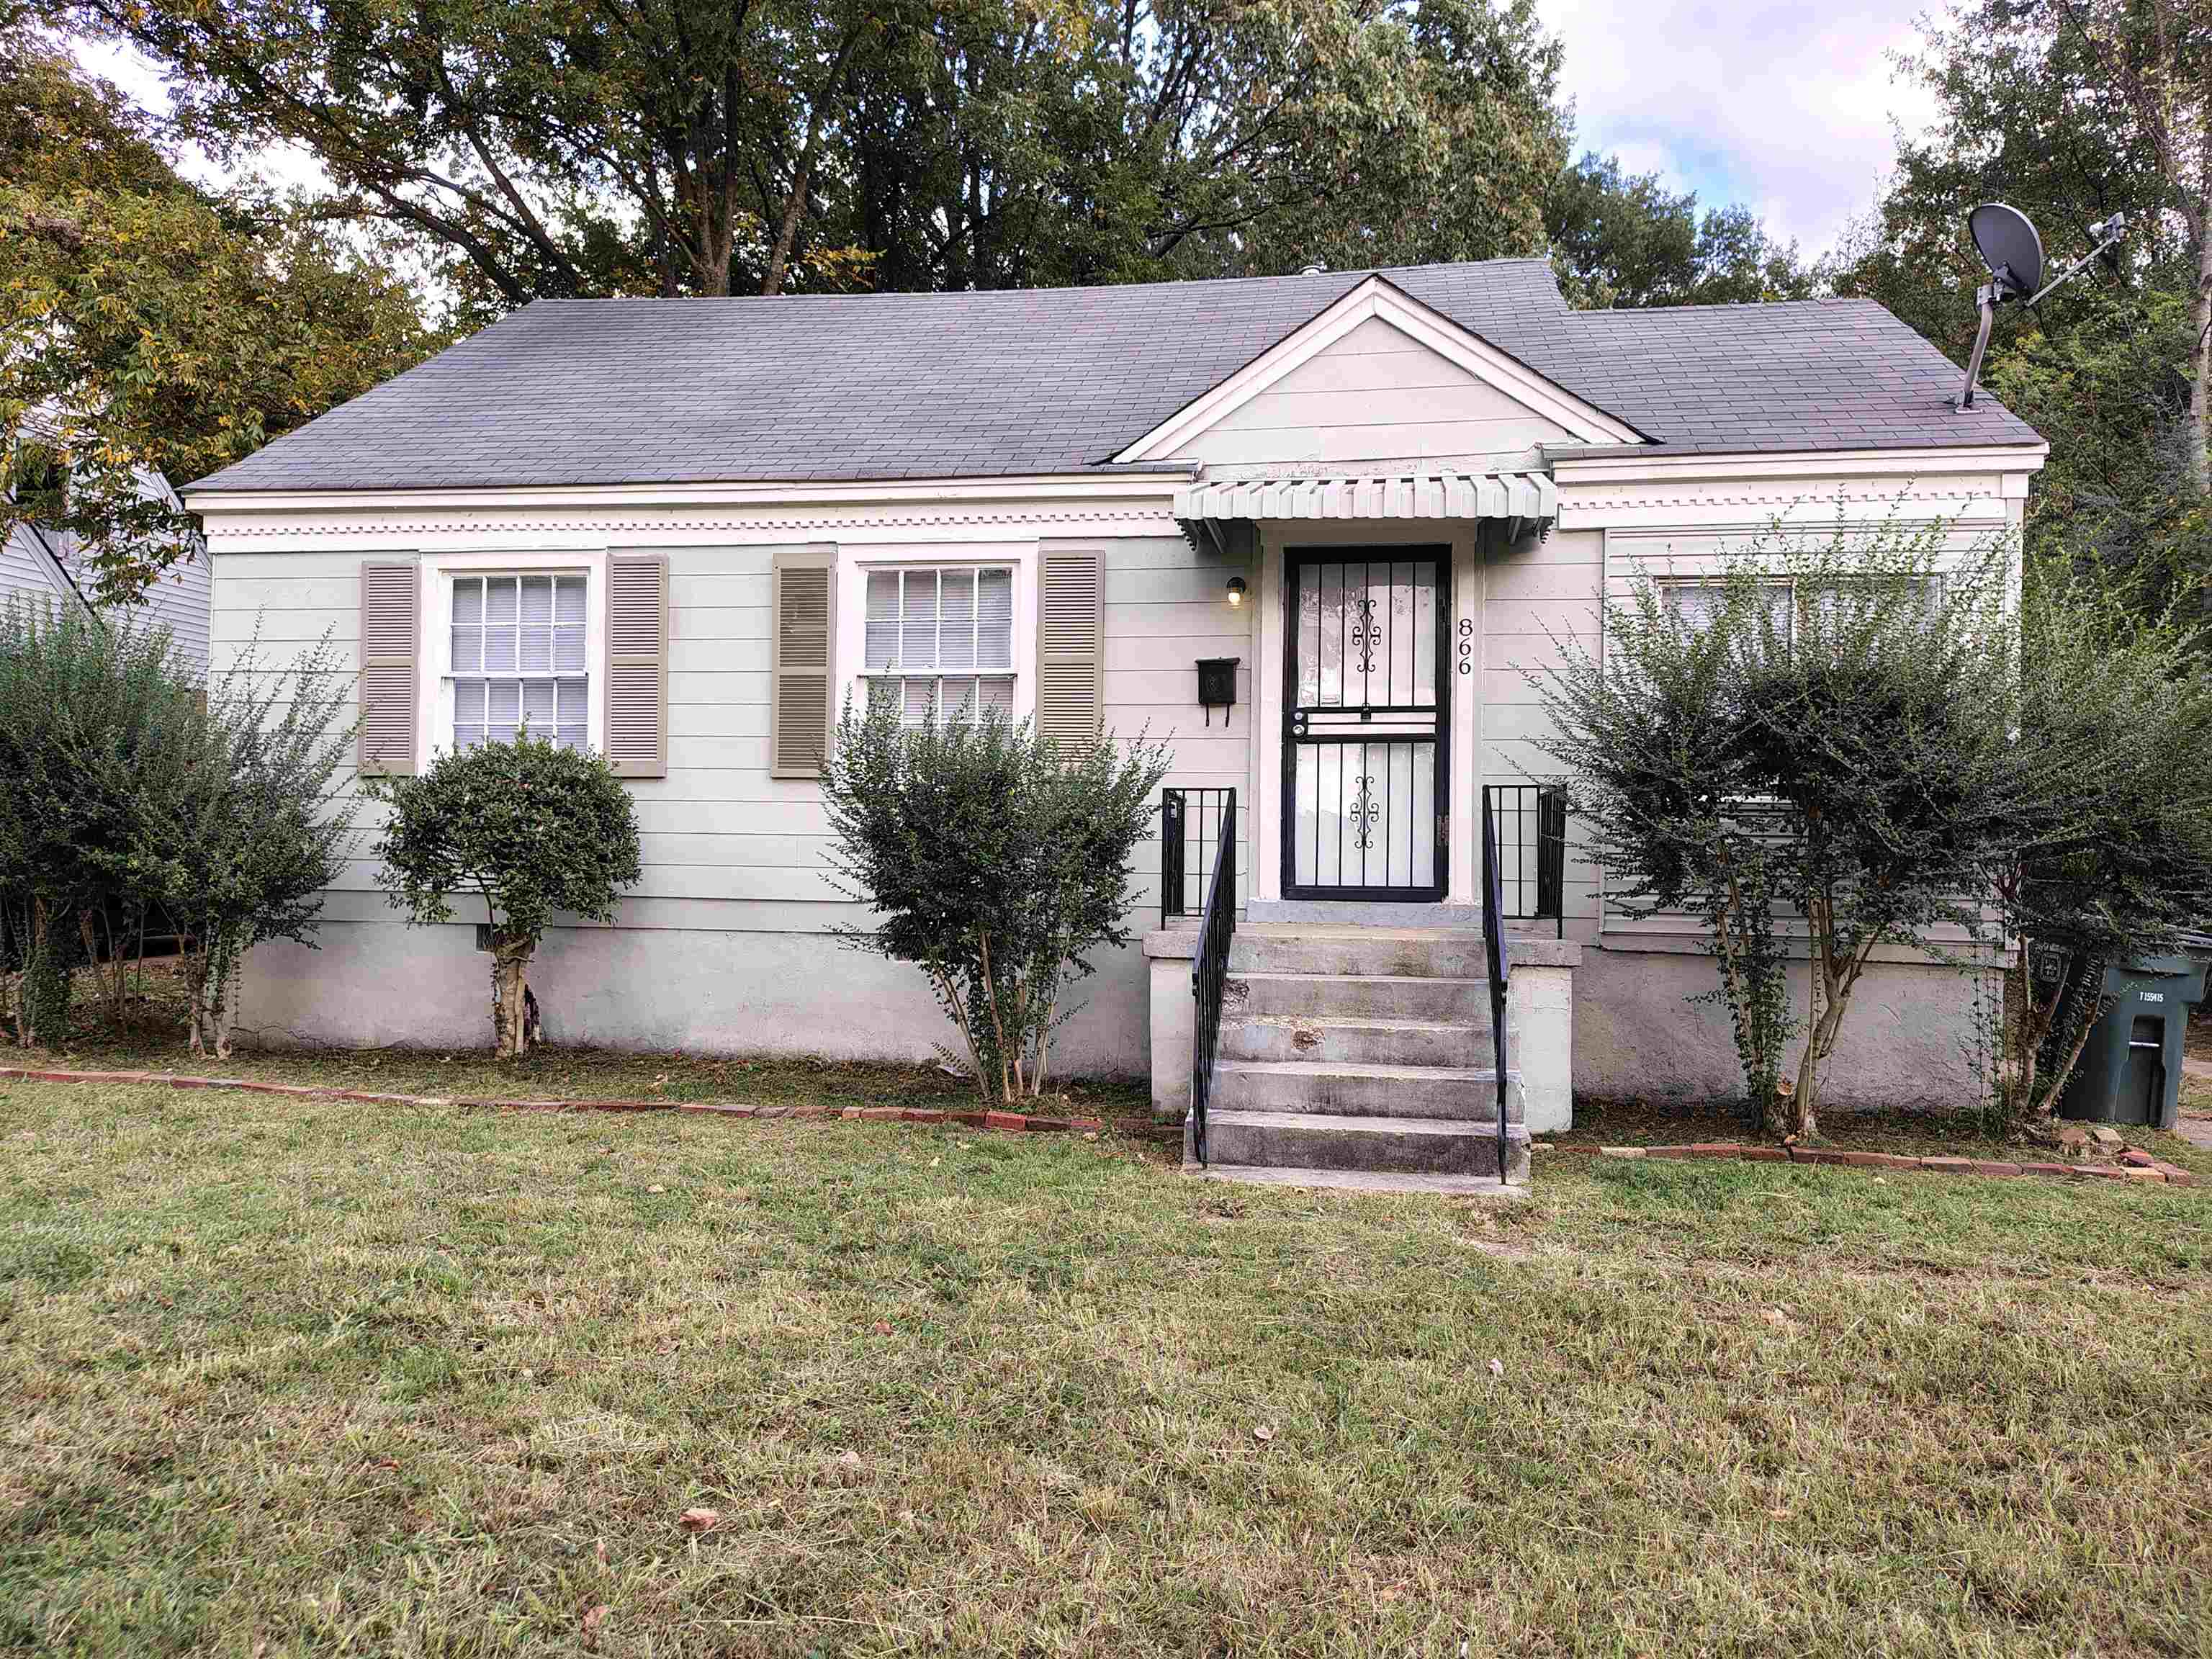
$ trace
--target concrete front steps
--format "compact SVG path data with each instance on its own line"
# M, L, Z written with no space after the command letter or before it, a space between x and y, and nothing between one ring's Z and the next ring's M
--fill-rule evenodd
M1497 1131L1497 1079L1481 934L1465 930L1299 923L1247 924L1233 937L1208 1120L1208 1175L1221 1179L1435 1191L1494 1191L1526 1183L1529 1150L1517 1073L1507 1073L1507 1131L1502 1172Z

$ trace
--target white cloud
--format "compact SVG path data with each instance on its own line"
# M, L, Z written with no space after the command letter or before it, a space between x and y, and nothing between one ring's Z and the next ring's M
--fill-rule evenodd
M1577 106L1578 148L1619 154L1632 172L1657 171L1675 188L1694 188L1707 206L1743 201L1764 216L1771 232L1815 253L1831 246L1849 220L1869 209L1893 160L1893 121L1917 132L1932 121L1935 105L1923 87L1895 73L1890 53L1917 46L1917 19L1929 10L1928 0L1872 0L1825 13L1809 5L1727 4L1710 0L1537 0L1544 23L1564 44L1563 88Z

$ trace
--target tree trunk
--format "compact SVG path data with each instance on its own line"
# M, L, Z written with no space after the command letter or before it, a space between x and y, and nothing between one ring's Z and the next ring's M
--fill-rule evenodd
M493 957L493 1019L496 1056L502 1060L520 1058L527 1049L525 1015L526 971L532 955L530 941L507 939L495 932Z
M847 32L819 92L811 101L806 130L785 204L775 243L772 249L761 290L763 296L773 297L780 294L804 214L826 106L842 85L862 27L858 23Z
M33 898L31 908L29 937L24 956L24 968L17 988L16 1023L18 1046L27 1048L37 1046L39 1040L32 989L32 975L47 947L50 920L44 900Z
M2212 396L2212 233L2199 237L2197 289L2192 310L2193 332L2191 361L2191 397L2186 424L2190 471L2192 482L2200 495L2212 491L2212 459L2208 459L2207 398Z

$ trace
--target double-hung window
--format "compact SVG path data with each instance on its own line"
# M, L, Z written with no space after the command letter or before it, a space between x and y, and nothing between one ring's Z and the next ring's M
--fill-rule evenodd
M581 574L455 575L452 584L450 674L453 684L453 746L458 749L487 742L512 742L521 729L572 750L586 746L590 681L586 666L586 578Z
M1784 645L1795 647L1801 629L1815 623L1832 627L1849 591L1856 588L1871 592L1878 582L1894 580L1907 586L1927 614L1933 616L1942 603L1943 587L1941 575L1916 575L1893 579L1875 576L1846 579L1842 584L1817 585L1784 578L1760 583L1759 599ZM1714 626L1725 610L1729 589L1723 581L1679 580L1662 584L1665 603L1671 615L1689 634L1702 634Z
M1725 582L1671 581L1662 584L1664 601L1671 615L1692 635L1710 631L1725 611L1729 590ZM1786 643L1792 636L1792 588L1785 582L1762 584L1759 599L1771 622Z
M1014 707L1013 572L1010 567L883 567L867 572L864 671L872 701L895 700L907 724L970 717L984 709L997 708L1011 714Z

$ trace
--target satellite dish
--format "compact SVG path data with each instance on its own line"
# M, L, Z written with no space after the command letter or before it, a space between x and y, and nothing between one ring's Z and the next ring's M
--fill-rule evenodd
M1991 272L1991 281L1978 289L1978 329L1955 407L1962 410L1973 408L1976 384L1990 338L1996 307L2008 301L2022 301L2032 309L2050 293L2087 268L2094 259L2124 238L2128 228L2124 216L2117 213L2087 228L2094 244L2087 253L2047 283L2043 283L2044 255L2039 235L2027 216L2006 204L1992 202L1974 206L1968 216L1968 228L1980 254Z
M1991 202L1975 206L1968 216L1968 229L1999 290L1998 301L2025 297L2036 292L2042 281L2044 257L2039 234L2026 216L2005 204Z

